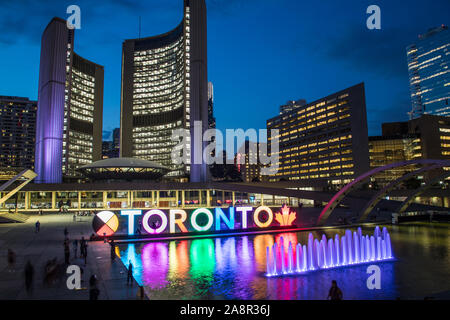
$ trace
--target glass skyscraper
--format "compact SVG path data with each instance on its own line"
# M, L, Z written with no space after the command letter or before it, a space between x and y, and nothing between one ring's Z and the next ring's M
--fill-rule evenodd
M442 26L437 28L431 29L426 33L419 36L418 42L407 47L407 56L412 104L412 109L410 113L411 119L419 117L423 114L429 114L445 116L450 116L450 107L449 103L450 93L450 33L447 26Z

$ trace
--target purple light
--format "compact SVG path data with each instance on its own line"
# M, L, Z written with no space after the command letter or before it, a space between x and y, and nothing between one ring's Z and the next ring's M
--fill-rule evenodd
M35 181L38 183L62 183L62 162L63 140L66 69L67 41L58 41L58 39L68 39L68 30L66 24L58 20L52 20L44 32L42 39L40 62L38 97L38 104L36 124L36 140L35 163L35 170L37 174Z
M291 275L319 269L326 269L365 263L372 261L383 261L393 259L390 235L385 227L382 232L377 226L373 236L369 237L363 235L360 229L352 234L351 230L346 230L346 235L339 238L338 234L333 238L327 239L325 234L320 241L309 234L308 241L308 246L297 244L295 255L295 260L292 244L290 242L286 260L286 254L284 247L283 240L280 241L281 245L274 244L271 252L271 248L267 246L266 263L267 276ZM277 265L282 265L279 271ZM289 262L287 268L285 261ZM282 262L277 264L277 259Z

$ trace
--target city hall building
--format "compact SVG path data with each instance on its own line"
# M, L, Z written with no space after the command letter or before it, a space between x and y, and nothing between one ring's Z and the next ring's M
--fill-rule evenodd
M64 181L76 181L82 177L77 171L79 167L101 159L102 147L102 128L103 94L104 68L80 56L74 52L74 29L68 29L65 19L53 18L42 34L38 92L38 102L36 126L35 170L37 174L36 183L60 183Z
M134 157L155 162L172 169L166 176L175 180L198 182L207 180L207 167L205 163L195 165L192 160L195 153L202 155L202 149L193 147L193 130L195 121L201 121L203 132L208 129L208 100L207 55L206 5L204 0L184 0L184 12L182 21L176 28L164 34L151 37L127 40L123 41L121 104L121 132L120 157ZM182 164L174 164L171 157L173 148L180 142L171 140L173 130L182 129L191 132L191 142L185 142L189 160Z

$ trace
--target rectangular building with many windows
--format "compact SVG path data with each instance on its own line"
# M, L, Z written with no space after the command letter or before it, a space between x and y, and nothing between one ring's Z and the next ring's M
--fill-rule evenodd
M277 173L269 177L269 181L292 180L326 180L329 184L338 185L345 184L361 174L369 170L368 135L364 84L361 83L308 104L303 105L288 112L280 115L267 121L267 129L279 129L279 139L280 143L279 150L279 169Z
M268 177L262 175L261 170L262 166L261 162L259 158L260 152L267 150L267 145L264 143L257 143L252 141L246 140L244 144L239 148L235 156L235 164L244 182L261 182ZM264 152L263 157L268 156Z
M382 136L374 137L369 137L370 166L374 168L397 162L420 159L439 160L450 160L450 118L445 116L423 115L421 117L405 122L382 123ZM414 165L389 170L376 176L372 180L376 180L378 185L383 185L387 182L399 177L418 168L420 166ZM445 168L439 169L435 169L416 178L428 180L444 174L444 170L448 171L450 168Z
M409 134L405 132L392 135L384 135L384 131L382 136L377 136L369 137L369 145L370 167L373 168L382 167L392 163L420 159L422 155L421 146L421 139L420 134ZM387 170L379 173L371 179L372 186L384 186L393 181L412 171L418 167L415 165L411 165Z
M26 169L34 169L34 158L36 130L36 119L37 101L31 101L27 98L4 96L0 96L0 121L1 125L0 138L0 167L6 167Z

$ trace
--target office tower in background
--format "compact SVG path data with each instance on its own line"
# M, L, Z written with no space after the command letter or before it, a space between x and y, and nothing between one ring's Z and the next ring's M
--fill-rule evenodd
M22 169L34 169L35 145L37 101L31 101L27 98L4 96L0 96L0 121L1 125L0 132L0 167L7 167Z
M235 156L235 164L244 182L260 182L264 180L267 176L262 176L261 171L262 166L259 156L260 149L263 150L267 150L267 145L264 143L257 143L252 141L246 140L244 144L239 148ZM268 154L263 154L264 158Z
M267 121L267 129L279 129L279 151L280 165L277 173L268 177L270 181L289 180L306 180L310 182L316 180L323 180L332 185L340 185L348 183L361 174L367 172L369 168L368 135L364 84L362 83L294 109ZM269 143L273 139L269 137Z
M421 117L408 121L404 122L382 123L382 136L369 137L369 144L370 164L371 168L381 167L392 163L411 160L424 159L431 159L450 160L450 118L445 116L427 115L422 115ZM410 165L385 171L372 178L378 185L383 186L395 179L399 178L403 175L420 167L416 165ZM443 175L450 167L432 170L427 172L417 178L427 180Z
M121 157L135 157L155 162L170 168L171 172L166 175L168 179L197 182L207 180L207 167L205 163L193 164L194 155L201 159L204 145L194 148L194 121L201 121L203 132L208 129L208 103L206 6L204 0L184 0L184 15L181 23L174 29L164 34L151 37L127 40L123 41L121 99L120 152ZM172 132L177 129L190 130L191 138L186 147L190 159L186 163L179 165L172 163L172 150L179 142L171 140Z
M113 130L112 137L113 147L116 151L117 152L117 156L119 156L120 150L120 128L116 128Z
M65 20L58 18L53 18L42 34L39 77L38 106L36 128L36 146L35 169L38 175L34 182L41 183L59 183L63 181L71 181L79 179L81 175L75 170L79 167L101 159L102 153L102 120L104 71L103 67L81 57L74 52L74 30L68 29Z
M423 114L429 114L445 116L450 116L450 107L449 103L450 95L450 33L447 26L442 26L437 28L431 29L426 33L419 36L417 42L407 47L407 58L412 104L412 109L410 113L410 118L413 119L419 117Z

